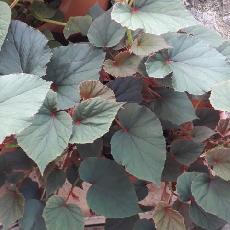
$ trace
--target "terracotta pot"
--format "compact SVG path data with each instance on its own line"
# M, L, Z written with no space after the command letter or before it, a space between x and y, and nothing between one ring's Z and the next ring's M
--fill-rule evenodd
M92 6L97 3L105 10L107 10L109 5L109 0L62 0L62 2L59 8L63 13L65 16L65 20L67 21L69 17L78 16L82 16L87 14ZM48 23L44 23L39 29L42 30L47 29L53 32L62 32L63 27L61 26L56 25Z

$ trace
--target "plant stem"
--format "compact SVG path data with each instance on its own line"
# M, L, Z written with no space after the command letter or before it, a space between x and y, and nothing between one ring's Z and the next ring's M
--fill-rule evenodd
M130 8L133 4L135 0L130 0L129 3Z
M67 202L76 185L77 185L80 180L80 177L78 177L72 185L70 190L66 198L65 202Z
M67 23L63 22L56 21L49 19L42 18L38 17L36 17L37 19L43 22L45 22L53 24L62 26L66 26Z
M127 31L128 45L130 45L131 46L133 42L132 32L129 28Z
M15 0L11 3L10 7L11 9L15 7L20 0Z

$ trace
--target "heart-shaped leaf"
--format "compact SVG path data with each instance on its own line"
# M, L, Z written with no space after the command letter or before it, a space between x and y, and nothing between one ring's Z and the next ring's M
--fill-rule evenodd
M174 48L169 49L169 54L159 55L155 57L150 57L146 63L147 74L152 77L161 78L172 72L172 83L175 90L180 92L187 91L192 94L199 95L203 94L211 90L213 86L229 78L230 70L230 65L227 63L226 58L215 49L208 46L205 42L194 37L182 34L170 33L164 36L168 44Z
M138 213L140 210L138 206L138 200L133 186L129 180L124 169L115 162L107 159L88 158L82 162L79 171L81 179L92 184L88 191L87 196L87 201L90 208L98 214L103 215L108 218L120 218L129 217Z
M95 19L91 25L88 32L88 36L87 34L89 40L94 46L99 47L112 47L118 44L122 39L125 36L126 30L125 28L121 27L121 25L111 19L111 11L109 10Z
M206 151L206 156L208 163L213 169L217 176L218 176L228 181L230 180L230 150L229 148L219 147L217 148L215 148L207 152Z
M22 22L18 21L13 21L9 27L9 31L5 40L3 44L2 49L0 53L0 74L3 75L15 73L22 73L33 74L39 76L44 76L46 73L46 66L50 59L52 54L47 44L48 40L46 38L42 33L35 29Z
M176 92L171 89L163 88L159 88L161 89L154 89L154 90L159 96L152 102L150 106L151 110L155 112L157 116L161 119L169 121L174 124L179 125L186 122L191 121L197 118L195 111L191 102L188 98L186 94L181 92Z
M13 134L17 134L25 128L31 124L31 119L34 114L38 111L42 104L50 87L50 83L46 82L40 78L32 75L22 74L14 74L10 75L5 75L0 77L0 88L2 89L0 92L0 122L2 126L0 133L0 144L6 136Z
M156 35L149 34L143 33L145 34L142 34L135 39L130 49L134 54L142 56L147 56L160 50L164 49L169 48L168 44L166 42L163 37Z
M53 55L51 61L48 66L46 79L54 82L52 87L57 93L57 104L58 108L62 109L66 109L74 106L78 102L80 98L79 91L78 87L81 81L86 80L98 80L99 76L99 72L103 63L105 55L102 50L97 49L93 49L89 44L83 43L81 44L76 44L55 48L53 51Z
M130 76L138 72L138 67L141 61L141 59L140 57L130 53L126 51L122 52L121 52L114 57L114 60L109 59L104 62L104 70L115 77L125 77Z
M195 199L195 200L199 206L200 206L207 212L217 216L222 219L228 222L230 222L230 195L229 191L230 187L230 183L222 179L217 177L211 178L207 174L203 174L194 178L191 188L192 194Z
M67 230L74 229L83 230L84 228L84 219L78 206L74 204L70 204L66 203L64 199L61 197L57 196L53 196L47 200L46 206L43 213L43 216L45 220L47 228L47 230Z
M112 154L115 160L119 163L125 166L126 170L135 176L141 179L151 181L159 184L161 180L161 175L164 165L166 157L165 142L162 132L162 128L160 122L154 113L144 106L139 105L134 103L130 103L125 105L123 109L118 113L119 121L123 129L115 133L112 138L111 142L111 146Z
M24 204L24 199L22 195L16 190L13 188L8 190L7 191L7 192L0 197L0 220L4 227L4 229L9 229L11 225L23 216Z
M186 10L180 0L137 0L132 8L126 2L120 2L116 3L113 7L112 15L112 19L131 30L142 29L147 33L160 35L164 33L178 31L179 29L197 24L195 20Z
M106 100L109 100L116 101L115 95L113 91L108 87L107 86L102 84L100 81L92 80L90 81L85 81L81 82L79 87L80 89L80 93L81 99L86 100L86 99L95 98L97 97L102 98Z
M109 100L105 100L100 98L92 98L94 99L89 99L79 104L75 111L73 115L73 132L71 137L70 142L80 144L91 143L102 136L109 131L109 129L118 111L123 104L114 102Z
M229 111L230 113L230 102L229 104L230 97L229 93L230 87L230 80L223 82L214 86L212 92L211 91L210 101L213 107L217 110L225 111Z
M179 212L175 210L167 204L163 202L160 202L156 207L154 211L153 218L157 229L171 229L182 230L186 230L183 217Z
M196 26L186 27L188 28L183 28L182 31L192 35L204 41L209 44L213 47L219 47L225 41L221 36L219 33L212 29L204 27L203 25L194 25Z
M201 143L202 142L206 140L215 134L216 132L209 128L204 126L195 126L192 131L192 135L193 139L191 139L195 142Z
M197 143L192 141L180 139L176 140L171 143L171 147L170 151L179 163L186 165L189 165L195 161L201 154L204 148L204 147L201 143Z
M68 145L70 137L72 133L72 120L69 114L64 111L57 112L57 96L55 92L49 91L47 96L42 107L38 113L34 118L31 125L18 135L17 138L19 144L24 150L36 163L39 167L42 173L43 173L48 163L56 159L64 150Z
M1 48L4 42L6 36L8 32L8 28L10 23L11 17L11 11L9 5L6 3L1 1L0 4L0 50L1 52Z
M217 50L222 53L226 58L227 56L227 58L230 62L230 42L228 41L224 42L221 46L219 46Z

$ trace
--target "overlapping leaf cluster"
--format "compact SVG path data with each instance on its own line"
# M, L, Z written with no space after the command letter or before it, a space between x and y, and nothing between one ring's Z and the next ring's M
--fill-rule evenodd
M20 21L12 20L10 7L0 0L0 140L1 144L0 161L0 184L2 192L0 199L0 221L6 230L15 225L27 230L84 229L84 217L79 207L69 201L70 196L76 196L73 192L75 186L81 187L84 182L91 184L86 197L89 208L95 213L106 217L105 230L190 229L221 229L230 219L230 147L229 142L230 128L229 123L230 101L229 94L230 84L229 41L224 41L219 34L200 25L184 8L179 0L125 0L115 2L109 11L104 12L97 7L92 8L89 15L73 17L65 24L64 33L66 40L78 32L87 38L89 42L71 43L65 46L57 43L54 48L43 33ZM152 207L147 207L140 203L148 194L148 187L152 183L163 186L161 200ZM54 17L56 11L47 7L42 3L33 3L32 10L38 19L45 21ZM66 181L72 186L66 197L60 195L58 191L64 186ZM140 219L138 214L147 211L153 211L152 220Z

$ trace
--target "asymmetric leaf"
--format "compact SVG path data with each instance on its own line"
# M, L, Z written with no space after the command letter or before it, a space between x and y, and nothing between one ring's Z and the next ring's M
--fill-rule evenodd
M171 143L171 147L170 151L179 163L186 165L189 165L195 161L201 154L204 148L204 147L201 143L197 143L189 140L177 139L179 140L176 140Z
M227 81L226 81L214 86L211 93L210 100L211 103L213 107L217 110L225 111L229 111L230 113L230 93L229 95L230 87L230 80L229 80Z
M203 174L196 177L195 178L192 183L191 189L193 197L194 197L196 202L200 206L207 212L217 216L222 219L228 222L230 222L230 213L229 209L230 205L230 195L229 191L230 187L230 183L225 181L222 179L217 177L211 178L207 174Z
M140 210L138 206L138 200L133 186L129 180L124 169L115 162L107 159L88 158L82 162L79 170L81 179L87 182L92 184L88 191L87 196L87 201L90 208L98 214L103 215L108 218L120 218L129 217L138 213Z
M24 203L24 199L22 195L16 190L12 189L13 190L7 190L7 192L3 195L1 195L0 200L0 221L3 225L5 230L6 229L9 229L12 224L13 224L19 219L23 216Z
M143 98L142 94L143 86L143 81L140 79L132 77L127 77L125 78L117 78L114 80L107 83L107 86L111 88L114 92L116 97L117 102L120 102L141 103Z
M186 94L181 92L176 92L171 89L164 88L156 89L153 90L161 97L155 99L151 104L150 106L151 110L155 112L157 116L161 119L170 121L174 124L179 125L186 122L191 121L197 118L195 111L191 102L188 98Z
M100 81L92 80L90 81L83 81L81 82L79 87L80 89L80 93L81 99L85 100L88 99L97 97L102 98L106 100L109 100L116 101L115 95L113 91L107 86L102 84Z
M180 230L186 230L183 217L179 212L175 210L167 204L163 202L160 202L156 207L153 216L153 218L157 229L161 230L165 229Z
M146 35L145 33L140 36L137 37L134 41L130 49L134 54L142 56L146 56L156 52L163 49L169 48L168 44L166 42L163 37L157 35L147 34Z
M4 2L0 2L0 50L1 52L1 47L4 42L6 36L8 32L8 28L10 23L11 17L11 10L8 4Z
M154 57L152 57L148 60L146 64L147 68L147 72L151 77L161 78L172 72L172 83L175 90L180 92L187 91L192 94L196 95L200 95L205 93L209 91L218 83L229 79L230 70L230 66L227 62L225 57L216 50L217 49L212 48L203 41L189 35L172 33L169 33L164 36L168 44L174 48L170 49L167 57L163 57L161 54L156 57L156 63ZM162 66L168 70L163 73L157 74L156 71Z
M118 113L119 120L121 124L124 129L117 131L113 136L111 142L111 151L114 158L117 162L125 166L126 170L132 174L140 179L151 181L159 184L161 180L161 174L164 167L166 156L165 143L160 122L154 113L144 106L139 105L134 103L130 103L125 105L123 109Z
M125 28L121 27L121 25L111 19L111 10L107 11L103 14L95 19L91 25L88 32L88 38L91 44L92 44L97 47L112 47L118 44L122 39L125 36L126 30Z
M50 87L50 83L47 82L38 77L32 75L22 74L14 74L8 75L0 76L0 89L1 87L0 96L0 121L1 125L0 138L0 144L6 136L13 134L17 134L25 128L31 124L31 119L34 114L38 111L42 104Z
M141 59L140 57L130 53L126 51L125 51L118 54L114 57L114 60L108 59L104 62L104 71L108 73L115 77L125 77L130 76L138 72L138 67L141 61Z
M209 166L211 166L216 174L218 176L228 181L230 180L230 150L229 148L219 147L218 149L218 147L206 152L206 156Z
M222 227L227 223L223 220L222 220L216 216L206 212L194 202L192 202L189 208L189 213L190 217L195 224L205 229L211 230L215 230L222 229Z
M196 26L186 27L188 28L183 28L181 31L185 32L194 36L204 41L213 47L218 47L225 41L221 36L219 33L212 29L206 27L202 25L194 25Z
M113 7L112 15L112 19L131 30L142 29L147 33L153 34L157 34L157 35L169 32L169 31L174 32L179 30L179 29L197 24L195 20L188 12L184 7L180 0L139 0L135 2L134 7L130 7L126 2L120 2L116 3Z
M64 28L63 33L66 39L67 39L72 35L78 33L80 33L85 36L87 35L89 29L92 22L92 17L88 15L83 16L69 17L68 21L65 27Z
M33 74L39 76L44 76L46 73L46 66L50 59L52 54L47 44L48 40L46 38L42 33L35 29L22 22L18 21L12 21L6 38L3 44L2 49L0 53L0 75L3 75L17 73L22 73Z
M70 137L72 133L72 120L69 114L63 111L56 112L57 108L57 96L55 92L49 90L49 92L40 111L35 116L30 126L17 136L18 143L24 150L28 155L31 158L35 161L42 173L43 173L48 163L56 159L64 150L68 145Z
M83 43L81 44L76 44L55 48L53 51L53 55L51 61L48 65L47 74L46 79L54 82L53 84L53 88L57 93L57 104L58 108L62 109L66 109L74 106L78 102L80 98L79 91L78 87L81 81L86 80L98 80L100 71L105 57L105 53L101 50L92 48L89 44Z
M47 200L46 206L43 213L43 216L45 220L47 226L47 230L68 230L72 229L83 230L84 228L84 219L78 206L74 204L70 204L66 203L64 199L61 197L57 196L53 196Z
M73 132L70 141L72 143L82 144L89 143L93 143L93 141L101 137L108 132L111 125L118 111L123 104L114 102L109 100L105 100L100 98L92 98L94 99L89 99L80 103L77 107L73 116Z

